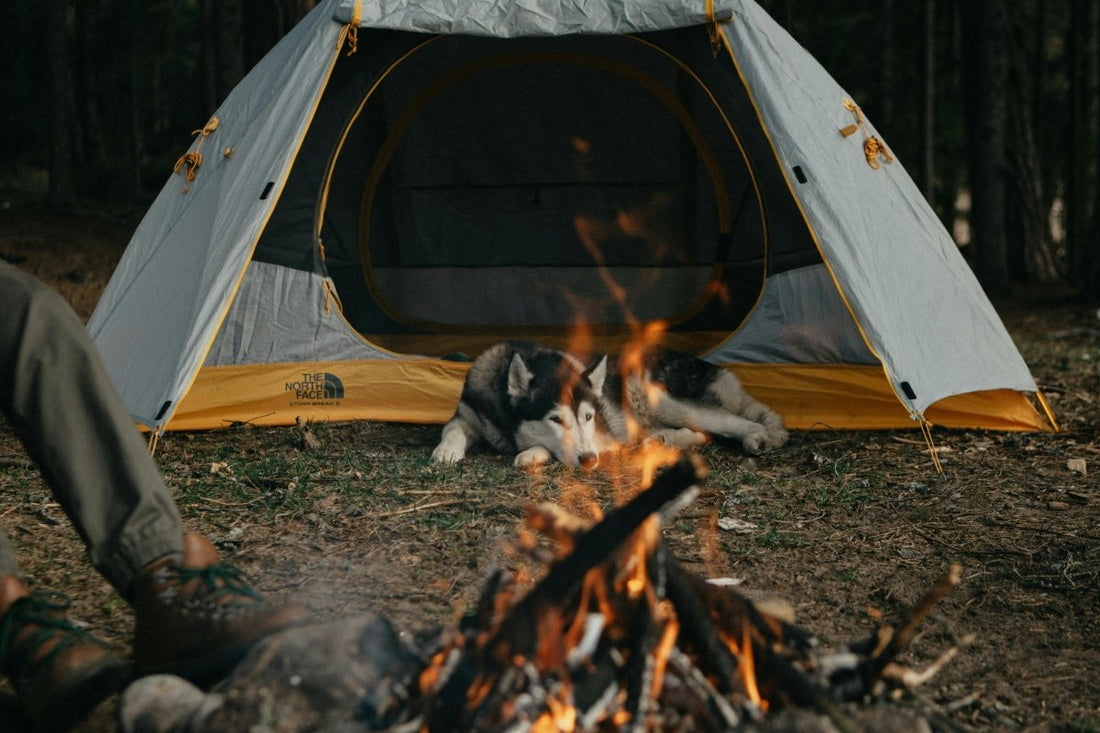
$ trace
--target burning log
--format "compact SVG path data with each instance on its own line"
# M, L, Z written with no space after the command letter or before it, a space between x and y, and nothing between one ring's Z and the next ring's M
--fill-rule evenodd
M472 685L480 678L486 680L518 661L526 661L535 651L539 639L537 631L540 622L553 623L560 601L576 591L588 573L622 545L649 517L693 486L706 475L700 458L682 459L658 476L650 488L607 516L600 524L577 537L573 551L550 569L546 576L522 599L484 641L472 640L472 644L435 698L436 702L427 719L427 729L433 731L454 730L456 721L460 720Z

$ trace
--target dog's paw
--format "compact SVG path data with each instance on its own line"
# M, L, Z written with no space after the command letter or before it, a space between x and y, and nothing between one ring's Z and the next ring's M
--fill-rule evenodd
M541 446L536 446L527 449L517 455L514 461L514 466L527 470L539 468L549 462L553 455L545 448Z
M746 452L756 456L769 448L769 432L763 425L758 425L749 429L747 433L742 437L741 441Z
M433 462L451 465L458 463L464 458L464 451L444 441L439 444L433 451L431 457Z
M785 445L789 438L789 432L780 426L779 428L773 428L768 430L768 438L765 446L767 450L777 449Z

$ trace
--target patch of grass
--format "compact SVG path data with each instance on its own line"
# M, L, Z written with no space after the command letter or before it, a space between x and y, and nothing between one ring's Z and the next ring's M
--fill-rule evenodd
M1066 723L1052 728L1055 733L1100 733L1100 718L1081 718L1083 719L1073 720Z
M753 540L758 547L765 548L796 548L805 546L808 544L807 540L803 537L793 533L781 530L774 526L766 526L762 532L753 536Z
M819 485L812 491L812 498L816 506L821 508L842 507L866 503L874 498L868 484L862 481L846 481L837 486Z

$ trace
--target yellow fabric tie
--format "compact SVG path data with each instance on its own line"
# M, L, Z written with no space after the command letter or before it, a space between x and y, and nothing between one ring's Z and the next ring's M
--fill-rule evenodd
M843 105L855 115L856 123L840 129L840 134L846 138L861 130L864 135L863 150L867 164L873 169L880 169L879 156L883 157L886 163L891 163L893 159L888 150L877 137L870 135L866 128L860 107L850 99L843 99Z
M356 0L349 23L345 26L340 35L338 41L338 48L342 48L346 42L347 50L346 55L350 56L357 52L357 37L359 25L362 17L361 0Z
M151 456L155 454L158 445L160 434L162 429L159 427L150 430L147 445L148 450Z
M182 173L185 178L184 194L189 192L190 184L195 180L198 168L202 166L203 158L201 150L206 138L219 126L219 119L215 115L202 129L194 131L191 135L201 135L195 150L187 152L178 159L173 168L174 173Z
M715 13L714 0L706 0L705 9L707 20L707 26L708 34L714 57L716 58L721 48L720 33Z

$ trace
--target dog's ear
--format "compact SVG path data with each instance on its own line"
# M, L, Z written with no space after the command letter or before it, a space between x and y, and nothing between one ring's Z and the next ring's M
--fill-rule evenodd
M594 391L598 393L602 392L607 372L607 356L605 354L592 366L587 369L584 374L590 383Z
M533 375L524 362L520 354L516 353L513 357L509 366L507 391L510 397L516 399L528 392Z

